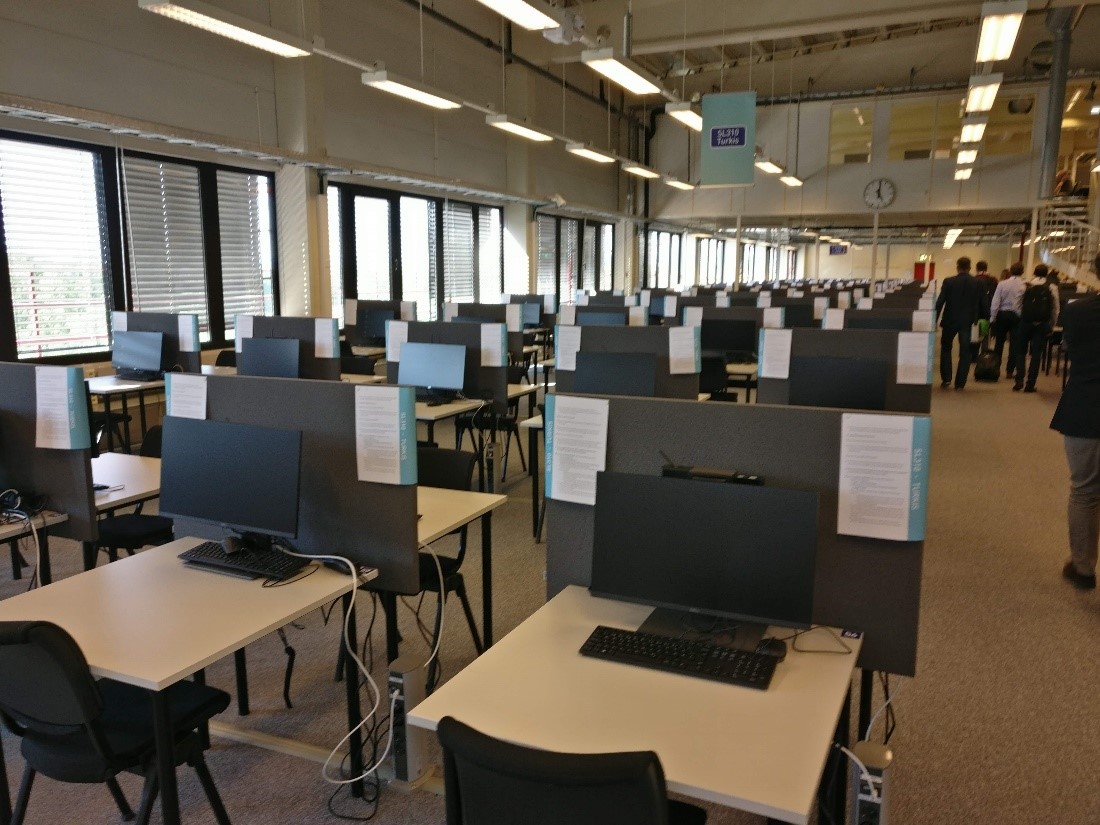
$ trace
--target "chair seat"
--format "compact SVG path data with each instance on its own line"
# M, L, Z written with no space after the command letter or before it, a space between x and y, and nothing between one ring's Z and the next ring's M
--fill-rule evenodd
M675 800L669 800L669 821L670 825L704 825L707 819L707 812L703 809L693 805Z
M439 573L436 568L435 561L430 553L420 552L419 557L419 576L421 589L433 592L438 592L439 586ZM439 563L445 581L458 572L462 560L450 556L438 555Z
M99 536L99 544L106 547L136 550L150 544L165 543L173 539L173 521L165 517L154 515L128 513L101 520L98 524Z
M152 717L152 701L150 691L109 679L100 679L97 684L104 702L104 710L101 721L105 737L116 758L114 765L106 765L87 734L82 730L63 736L44 737L30 730L23 736L22 753L28 764L40 773L59 781L75 783L100 783L115 775L119 769L144 763L154 751L154 743L150 721ZM185 737L206 719L225 710L229 706L230 696L224 691L184 680L167 688L171 716L178 739Z

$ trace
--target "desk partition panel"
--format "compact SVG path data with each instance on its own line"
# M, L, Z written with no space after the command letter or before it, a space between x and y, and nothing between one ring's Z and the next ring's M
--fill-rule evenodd
M32 492L45 496L47 509L68 514L68 521L50 528L51 534L83 541L92 541L97 537L96 516L89 449L46 449L36 447L36 365L0 363L0 449L0 488L12 487L23 492Z
M164 363L171 365L178 365L184 373L199 373L201 368L199 334L196 315L163 313L137 312L116 312L114 316L114 329L141 332L158 332L164 335ZM187 331L187 335L180 335L185 327Z
M821 497L814 604L814 622L865 632L860 667L906 675L915 674L920 597L923 541L890 541L837 534L842 411L763 405L689 403L676 400L611 397L610 401L605 470L658 476L665 461L662 452L677 464L706 466L762 475L768 485L818 492ZM595 507L548 499L547 593L550 598L568 585L590 585ZM737 542L737 524L729 524L729 542Z
M406 594L419 592L417 544L417 486L359 482L356 455L355 385L349 383L235 376L207 376L207 417L212 420L302 431L298 538L293 543L305 553L347 555L355 562L377 567L381 573L371 587ZM196 520L175 518L175 533L221 540L225 530Z
M296 338L302 342L301 348L300 373L302 378L338 381L341 373L339 352L334 343L328 347L333 350L333 357L318 357L316 353L318 330L318 320L326 320L309 317L269 316L253 316L252 338ZM326 330L324 334L330 335L332 330Z
M697 399L699 392L699 373L669 374L669 327L614 327L586 326L581 328L580 351L599 352L647 353L658 356L658 366L656 378L656 397L670 398ZM557 392L573 392L575 372L562 369L560 365L555 370Z

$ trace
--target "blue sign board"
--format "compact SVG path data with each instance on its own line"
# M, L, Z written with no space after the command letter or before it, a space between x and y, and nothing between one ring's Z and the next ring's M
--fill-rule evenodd
M710 144L712 148L742 147L746 145L746 137L747 131L745 126L719 126L711 128L710 133Z
M848 246L843 244L832 244L829 248L829 255L844 255L848 253Z
M704 186L733 186L753 184L756 134L756 92L737 92L705 95L702 100L702 112L705 136L701 146L700 169L700 183Z

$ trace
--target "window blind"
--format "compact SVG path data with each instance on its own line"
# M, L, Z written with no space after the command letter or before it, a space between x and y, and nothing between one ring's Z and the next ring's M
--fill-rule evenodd
M538 252L536 286L537 293L541 295L556 295L556 287L558 254L555 218L539 214L537 221L537 234Z
M341 219L341 190L335 186L328 186L326 190L328 233L328 254L332 317L339 319L339 323L355 323L356 319L344 319L343 257Z
M452 302L468 303L475 301L474 240L474 220L473 207L468 204L445 201L443 207L443 268L445 301Z
M232 172L219 169L216 174L221 248L222 282L226 329L233 330L235 315L275 315L275 301L272 223L269 175Z
M482 302L495 302L503 291L502 256L502 213L499 208L480 206L478 210L478 299Z

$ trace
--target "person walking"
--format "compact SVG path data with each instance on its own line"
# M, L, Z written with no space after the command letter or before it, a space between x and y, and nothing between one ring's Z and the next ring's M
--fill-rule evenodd
M1063 320L1063 342L1067 355L1068 379L1050 426L1062 434L1070 477L1070 489L1067 512L1070 558L1063 567L1062 575L1076 588L1086 590L1096 588L1096 570L1100 537L1100 295L1093 294L1067 304ZM1100 254L1094 260L1095 271L1100 273Z
M976 263L975 268L975 277L978 282L979 290L982 298L983 310L982 318L989 318L992 299L998 284L997 280L989 274L987 262L983 260Z
M1008 271L1009 277L998 284L991 301L990 321L995 337L995 346L994 350L999 369L1001 364L1006 339L1009 343L1008 360L1005 369L1005 378L1013 378L1017 357L1017 329L1019 324L1022 299L1026 287L1022 278L1024 267L1022 263L1014 263Z
M1060 298L1057 286L1050 277L1050 273L1046 265L1038 264L1034 270L1034 277L1027 283L1021 300L1020 321L1018 328L1018 342L1013 391L1036 392L1036 383L1048 338L1058 320ZM1030 352L1030 361L1025 363Z
M951 385L952 347L955 337L959 339L959 359L954 381L955 390L963 390L967 381L971 360L971 329L982 315L981 296L977 280L970 274L971 260L964 256L958 259L956 275L946 278L943 283L935 307L936 315L942 328L941 339L941 359L940 363L941 387L945 388Z

